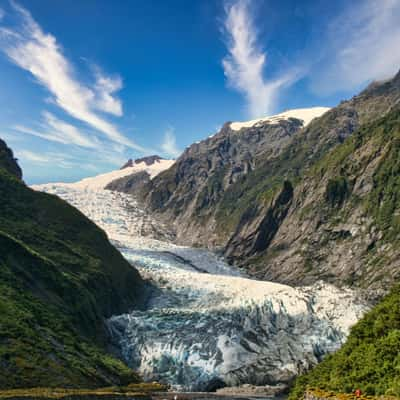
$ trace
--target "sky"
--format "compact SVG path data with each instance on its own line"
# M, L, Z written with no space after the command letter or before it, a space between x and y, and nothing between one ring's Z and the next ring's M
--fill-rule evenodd
M241 121L270 115L289 109L316 106L333 106L357 93L371 81L390 78L400 69L400 0L335 0L166 0L145 1L131 0L85 0L72 2L68 0L0 0L0 135L14 151L24 172L24 179L28 184L74 180L119 168L128 159L156 153L167 158L176 158L187 146L214 133L227 121Z

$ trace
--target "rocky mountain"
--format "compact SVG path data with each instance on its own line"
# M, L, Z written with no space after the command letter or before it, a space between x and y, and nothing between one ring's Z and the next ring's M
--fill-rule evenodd
M385 127L376 125L385 116L393 120L400 98L400 72L393 79L372 84L357 96L324 113L303 126L301 120L293 118L265 119L239 125L225 124L218 134L188 148L171 168L160 174L144 187L142 197L151 211L174 226L179 242L221 249L231 262L243 267L259 278L287 283L306 284L322 279L336 283L381 288L386 288L385 279L390 280L398 271L394 253L383 240L383 231L371 207L363 207L373 192L378 203L384 194L373 191L377 187L382 188L385 177L381 175L383 161L388 157L392 147L383 145L390 138L377 134ZM373 267L375 250L394 261L387 264L383 279L377 279L378 272ZM338 154L351 147L347 156L341 159ZM394 148L396 140L394 132L390 139ZM371 138L365 132L376 132ZM334 168L332 160L338 160ZM377 141L382 144L374 148Z
M117 191L127 193L133 193L142 189L147 184L157 175L172 166L175 160L167 160L162 158L157 155L153 155L137 159L133 162L131 158L119 171L114 171L108 174L104 174L101 185L108 190ZM97 176L93 182L101 180Z
M143 189L145 185L149 183L151 179L149 174L145 171L138 171L140 172L133 173L129 175L116 179L106 185L105 189L113 191L116 191L125 193L132 194Z
M345 141L323 157L304 173L298 183L288 180L270 197L265 216L254 230L255 220L243 218L239 229L227 245L226 252L232 259L240 260L256 275L263 279L271 279L294 283L300 280L305 283L320 279L335 283L359 286L373 290L387 289L400 278L400 261L399 240L400 182L398 178L400 170L400 103L389 113L373 122L365 123ZM254 232L258 232L257 237L249 242Z
M226 123L218 133L201 142L196 143L189 147L170 169L161 174L148 185L145 191L145 195L152 211L163 213L170 222L174 221L177 231L178 237L184 241L188 236L193 243L206 245L217 245L225 243L226 238L217 233L213 216L228 189L233 186L252 171L257 170L264 160L278 156L290 141L303 128L303 121L293 115L302 115L306 110L297 110L297 112L286 115L280 115L244 123ZM313 110L315 117L328 110L327 108L318 108Z
M134 160L130 159L119 169L122 169L132 167L136 164L139 164L144 163L148 166L160 161L160 160L164 160L164 159L157 155L150 155L152 156L148 156L137 159Z
M108 334L104 324L105 319L112 315L127 312L143 304L147 290L136 269L130 265L110 243L105 233L76 209L57 197L32 190L21 181L21 172L9 148L1 140L0 145L0 360L0 388L37 387L41 386L74 387L89 387L116 385L138 381L138 376L122 362L108 353Z

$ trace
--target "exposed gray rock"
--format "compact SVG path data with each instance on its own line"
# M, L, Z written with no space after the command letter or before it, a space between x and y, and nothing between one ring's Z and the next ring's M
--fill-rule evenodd
M157 155L150 155L152 156L147 156L134 160L130 159L119 169L123 169L134 166L134 164L139 164L143 162L148 166L153 164L158 161L163 159L163 158Z
M117 179L111 182L105 186L105 189L115 191L131 194L135 193L136 191L141 189L144 185L150 181L150 176L148 172L144 171L141 171L136 173Z

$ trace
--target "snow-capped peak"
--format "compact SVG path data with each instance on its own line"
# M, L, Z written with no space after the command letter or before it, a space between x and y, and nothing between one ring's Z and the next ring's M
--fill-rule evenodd
M230 128L235 131L239 130L243 128L247 128L252 127L259 123L270 123L272 124L277 123L282 120L286 120L290 118L295 118L303 121L303 126L307 126L313 119L319 117L331 108L325 107L312 107L310 108L294 109L283 112L275 115L253 120L241 122L233 122L230 124Z
M151 179L163 171L171 167L175 160L160 159L150 165L144 161L138 163L134 163L133 166L120 169L92 177L85 178L80 181L73 183L51 183L44 185L33 185L32 188L39 190L48 190L45 187L55 186L60 187L60 186L88 190L100 190L105 188L108 184L117 179L133 174L144 171L148 173Z

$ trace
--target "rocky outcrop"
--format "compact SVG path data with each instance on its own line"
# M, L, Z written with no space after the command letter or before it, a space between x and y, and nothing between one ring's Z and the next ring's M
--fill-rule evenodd
M105 189L113 191L116 191L125 193L132 194L144 187L146 183L150 182L150 174L146 171L139 171L139 172L114 180L105 186Z
M8 147L4 141L0 139L0 167L18 178L18 179L22 179L22 171L18 164L16 159L14 158L12 150Z
M285 181L282 188L274 198L265 206L259 206L259 208L250 208L243 215L237 230L225 247L225 254L228 260L244 260L251 255L266 250L269 246L286 215L290 207L293 196L293 186L289 181Z
M163 159L160 156L156 155L150 155L152 156L148 156L133 160L131 159L130 159L119 169L124 169L129 167L133 167L136 164L144 163L148 166L153 164Z

